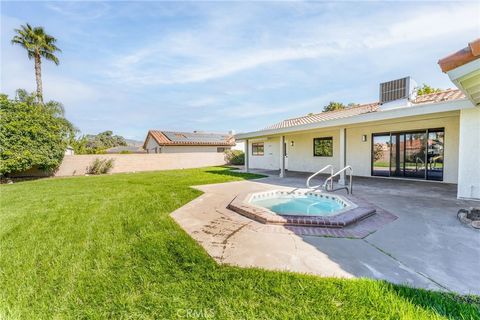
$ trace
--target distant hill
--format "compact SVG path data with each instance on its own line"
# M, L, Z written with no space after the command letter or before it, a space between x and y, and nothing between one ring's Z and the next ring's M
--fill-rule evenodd
M139 147L143 146L143 141L141 141L130 139L125 139L125 140L127 144L127 146L132 146Z

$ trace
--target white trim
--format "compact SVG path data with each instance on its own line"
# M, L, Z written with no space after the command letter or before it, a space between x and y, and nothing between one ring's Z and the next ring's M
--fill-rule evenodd
M477 59L458 67L452 70L447 72L447 74L452 81L454 81L466 75L474 72L479 70L480 68L480 59ZM464 78L467 79L468 77Z
M437 103L430 103L420 104L408 107L397 108L383 111L381 110L349 117L324 121L277 129L262 130L251 132L237 134L235 137L236 140L259 137L270 135L300 131L304 131L339 126L343 126L360 123L375 121L387 120L404 117L424 115L472 108L476 107L467 99L460 99L458 100L441 102Z
M462 83L467 80L474 77L479 76L480 72L480 58L470 62L466 64L456 68L448 72L447 73L450 79L455 85L457 87L462 91L469 100L478 105L480 105L480 102L474 100L473 95L474 93L465 88Z

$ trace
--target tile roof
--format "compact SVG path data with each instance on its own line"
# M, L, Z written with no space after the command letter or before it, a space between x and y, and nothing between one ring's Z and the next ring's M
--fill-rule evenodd
M376 111L379 105L378 103L373 103L371 104L366 104L353 107L341 110L332 111L319 113L296 118L288 119L281 122L265 128L265 130L272 129L277 129L296 126L306 124L320 122L330 120L343 118Z
M345 118L359 115L378 111L380 104L377 102L374 103L364 104L345 109L319 113L285 120L265 128L262 130L271 130L292 127L306 124L315 123L331 120ZM441 92L423 95L416 98L413 104L420 104L433 103L461 99L465 97L461 91L457 89L448 89Z
M144 147L149 137L151 137L160 145L180 146L195 145L227 146L231 146L235 145L235 141L233 136L228 134L211 133L201 132L175 132L171 131L149 130L147 137L145 141Z
M419 96L417 96L414 102L414 104L432 103L436 103L438 102L455 100L465 98L465 96L461 90L457 89L448 89L435 93L427 94Z
M443 72L447 72L463 65L467 63L480 58L480 39L476 39L468 44L468 46L444 58L439 60L438 62Z

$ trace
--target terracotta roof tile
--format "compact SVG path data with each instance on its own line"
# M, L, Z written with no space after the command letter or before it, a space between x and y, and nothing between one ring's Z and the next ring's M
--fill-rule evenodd
M344 118L366 113L373 112L377 110L379 105L378 103L374 103L370 104L366 104L353 107L346 109L319 113L296 118L288 119L281 122L265 128L265 130L273 129L277 129L319 122L336 119Z
M480 39L476 39L468 44L468 46L444 58L439 60L438 62L443 72L447 72L463 65L467 63L480 58Z
M177 132L167 131L153 130L149 130L147 137L144 144L144 148L146 147L146 143L149 137L153 138L159 145L182 146L233 146L235 145L235 141L233 135L211 133L195 132L191 133L187 132Z
M457 89L448 89L437 93L433 93L419 96L416 99L414 103L416 104L429 103L439 102L446 101L455 100L465 98L465 96L462 91L461 91Z
M345 118L368 113L375 112L379 109L380 104L377 102L373 103L365 104L345 109L319 113L285 120L267 127L262 130L268 130L285 128L297 126L306 124L315 123L331 120ZM436 93L428 94L417 97L413 103L418 104L433 103L461 99L465 97L461 91L457 89L449 89Z

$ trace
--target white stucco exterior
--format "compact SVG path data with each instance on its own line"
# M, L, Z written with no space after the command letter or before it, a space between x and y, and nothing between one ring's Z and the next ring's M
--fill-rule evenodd
M371 137L373 133L415 130L422 130L432 128L444 128L445 132L444 151L444 182L451 183L457 183L458 179L459 121L460 111L449 112L390 120L378 121L324 129L318 129L305 132L289 134L285 135L287 150L287 161L286 168L291 171L316 172L328 164L333 165L336 171L347 165L352 166L355 176L371 177ZM250 168L274 170L279 169L281 157L280 150L280 136L270 136L263 138L249 140L249 153ZM333 157L318 157L313 155L313 138L333 137ZM264 142L264 156L252 155L252 143ZM345 133L345 148L341 147L341 137L343 129ZM367 136L366 141L362 141L363 134Z
M264 137L266 138L256 139L249 141L249 162L251 168L255 168L271 170L275 170L280 168L280 137ZM252 143L263 142L264 144L264 155L252 155Z
M480 199L480 107L475 107L469 100L458 100L450 102L400 108L321 123L304 125L293 127L261 131L237 135L237 139L248 140L248 162L250 168L273 170L281 169L282 161L280 137L285 136L287 155L285 163L285 168L290 171L315 172L329 164L333 165L336 171L347 165L352 165L354 176L372 177L372 134L377 133L400 132L444 128L443 169L443 183L453 183L458 184L458 198ZM333 137L333 157L314 157L313 152L313 138ZM252 144L258 142L264 142L264 156L252 155ZM396 177L391 179L400 179Z
M462 110L460 115L459 160L458 189L458 198L476 199L480 199L480 108L478 107L473 109Z

